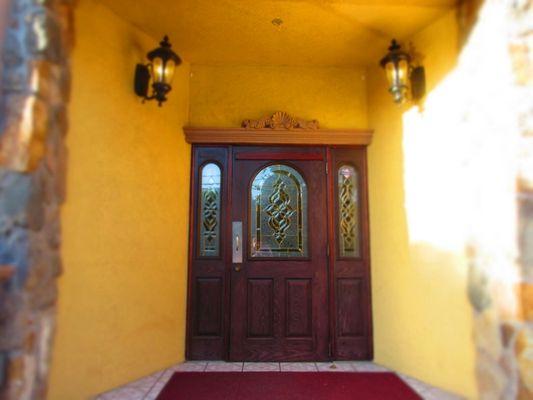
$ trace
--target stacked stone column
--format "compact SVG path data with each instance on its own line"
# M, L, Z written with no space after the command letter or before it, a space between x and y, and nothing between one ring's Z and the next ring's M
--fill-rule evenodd
M510 13L512 20L512 28L510 34L510 43L509 47L517 89L522 93L523 100L517 110L518 126L520 133L520 138L518 159L519 163L517 182L518 223L518 232L517 236L519 253L518 262L520 282L515 289L520 311L518 328L512 350L515 356L517 375L517 391L519 399L533 399L533 0L516 0L511 3Z
M46 397L48 369L52 341L57 293L56 279L61 270L60 248L60 206L65 196L65 162L66 158L65 137L67 130L67 104L69 96L69 56L72 38L72 2L65 0L12 0L6 20L2 53L0 116L0 399L42 399Z

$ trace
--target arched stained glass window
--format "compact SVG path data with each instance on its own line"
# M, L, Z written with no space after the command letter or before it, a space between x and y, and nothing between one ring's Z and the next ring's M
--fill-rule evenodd
M200 256L213 257L219 256L220 250L220 208L221 186L221 171L219 165L212 163L208 163L202 167L201 171L200 194L200 225L199 252Z
M360 251L359 228L360 230L359 215L358 175L354 167L347 165L342 165L338 171L338 209L339 249L341 257L359 257Z
M250 253L252 257L304 257L308 256L307 213L307 186L302 176L294 169L286 165L279 164L269 166L260 171L255 177L251 186L250 201L250 214L249 233Z

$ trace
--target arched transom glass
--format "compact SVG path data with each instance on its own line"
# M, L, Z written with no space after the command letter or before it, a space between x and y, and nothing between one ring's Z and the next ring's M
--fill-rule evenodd
M199 240L200 246L199 252L201 256L214 257L219 256L220 248L220 208L221 186L221 171L219 166L213 163L210 163L203 166L201 171L200 204L200 236Z
M341 257L358 257L360 252L359 249L359 207L358 184L358 174L354 167L347 165L342 165L338 171L338 205L339 249Z
M304 257L308 256L307 213L307 186L302 176L294 169L286 165L279 164L266 167L257 174L251 185L250 202L250 214L249 233L250 253L252 257Z

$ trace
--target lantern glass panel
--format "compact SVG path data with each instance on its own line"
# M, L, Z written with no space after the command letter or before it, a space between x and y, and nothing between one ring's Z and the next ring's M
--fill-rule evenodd
M153 79L154 83L164 83L165 66L162 58L158 57L155 57L152 62L153 74Z
M385 68L387 79L390 87L397 86L398 82L397 70L394 62L390 61L386 64Z
M403 59L399 61L397 70L398 76L398 84L402 86L408 86L408 76L409 64L407 60Z
M174 74L176 65L174 61L170 58L166 63L164 70L164 74L163 79L164 79L164 83L169 84L171 84Z

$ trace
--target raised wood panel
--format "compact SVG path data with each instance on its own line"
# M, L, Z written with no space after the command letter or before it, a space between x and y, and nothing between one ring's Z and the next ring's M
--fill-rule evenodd
M250 144L273 145L279 144L300 145L369 145L372 140L373 131L357 129L329 130L325 129L315 130L260 129L230 128L203 128L185 127L184 130L185 137L187 142L193 144Z
M363 298L363 280L350 278L346 279L337 279L337 327L339 337L356 337L363 336L365 332L364 325L364 316L361 302Z
M227 355L228 301L226 260L228 255L227 246L227 233L228 225L226 221L228 215L227 210L229 202L228 196L229 172L228 154L229 148L221 146L201 146L193 148L191 171L190 227L189 246L189 256L187 318L187 346L186 355L187 359L200 360L222 359ZM220 166L222 182L220 202L220 254L216 257L199 257L198 244L198 236L200 220L201 194L200 186L201 182L200 173L202 166L207 163L215 163Z
M248 337L253 338L262 338L273 337L273 328L274 324L273 317L273 312L274 288L273 279L249 279L247 291L247 315Z
M286 337L310 337L312 334L312 279L288 279L286 283L286 296L287 302L286 315Z
M196 329L195 336L221 336L223 293L222 278L198 278L196 281L196 305L195 309Z

